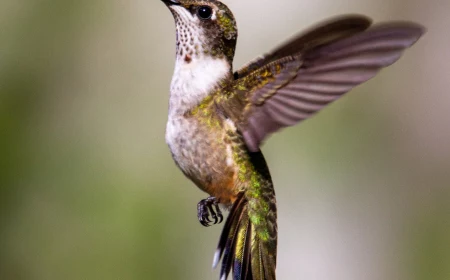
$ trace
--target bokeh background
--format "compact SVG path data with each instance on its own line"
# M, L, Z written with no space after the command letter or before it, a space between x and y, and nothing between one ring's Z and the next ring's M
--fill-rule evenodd
M169 88L174 62L175 36L173 19L163 4L156 0L121 1L117 0L0 0L0 280L181 279L218 279L218 272L210 267L221 226L203 228L196 219L196 203L206 196L176 169L164 140ZM359 87L312 119L273 136L263 148L273 174L279 205L279 245L277 274L279 279L363 279L450 280L450 24L450 0L323 0L309 1L227 0L237 19L240 35L235 63L236 68L273 47L305 27L333 15L362 12L378 21L395 19L416 21L428 27L428 33L397 63L366 84Z

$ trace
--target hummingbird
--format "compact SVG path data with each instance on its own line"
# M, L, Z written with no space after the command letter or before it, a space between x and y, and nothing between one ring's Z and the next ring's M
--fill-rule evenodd
M274 132L307 119L356 86L372 78L383 68L390 65L399 59L405 49L414 44L425 31L421 25L410 22L390 22L373 25L369 18L361 15L347 15L334 18L317 25L300 34L266 54L257 58L235 72L232 67L238 33L235 19L229 8L218 0L162 0L174 17L176 29L176 55L174 72L170 87L169 108L165 137L176 165L194 184L210 196L197 204L197 215L200 223L205 226L222 222L223 216L220 207L229 211L213 260L213 268L221 262L220 279L226 280L232 269L233 280L276 280L277 236L277 210L275 192L270 173L260 147L265 139Z

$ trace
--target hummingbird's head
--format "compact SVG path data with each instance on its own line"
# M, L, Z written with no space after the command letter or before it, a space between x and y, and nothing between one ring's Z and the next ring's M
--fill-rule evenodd
M185 62L189 63L193 60L205 57L209 58L226 59L231 66L234 55L237 37L237 29L235 20L233 15L226 5L216 0L161 0L168 6L174 17L176 25L177 55L178 59L184 59Z

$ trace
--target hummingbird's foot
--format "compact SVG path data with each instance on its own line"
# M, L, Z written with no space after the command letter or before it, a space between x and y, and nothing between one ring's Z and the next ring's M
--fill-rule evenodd
M222 222L223 220L223 216L218 204L217 199L214 197L209 197L206 199L204 199L199 202L197 206L198 216L198 218L201 224L206 227L210 226L212 222L212 224L217 224ZM210 215L211 213L212 220L210 219Z

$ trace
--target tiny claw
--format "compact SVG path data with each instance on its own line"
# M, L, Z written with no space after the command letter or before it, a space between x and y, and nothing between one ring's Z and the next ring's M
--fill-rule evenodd
M207 205L207 207L209 211L210 212L212 217L214 220L214 224L217 224L218 218L215 211L214 210L212 206L213 205Z
M208 216L202 216L204 217L199 217L199 220L202 225L206 227L210 226L211 221L206 217Z
M202 201L198 203L197 208L198 219L201 224L207 228L212 221L209 218L209 214L208 212L207 205Z
M210 223L211 222L213 221L210 219L210 214L209 216L208 210L205 209L205 210L204 214L203 219Z
M218 204L215 204L217 214L219 221L216 223L220 224L223 220L223 216L222 213Z
M201 200L197 205L197 211L198 219L201 224L206 227L208 227L212 224L218 224L222 222L223 220L223 216L220 209L216 198L214 197L208 197L208 198ZM212 219L210 219L210 214L211 216Z

